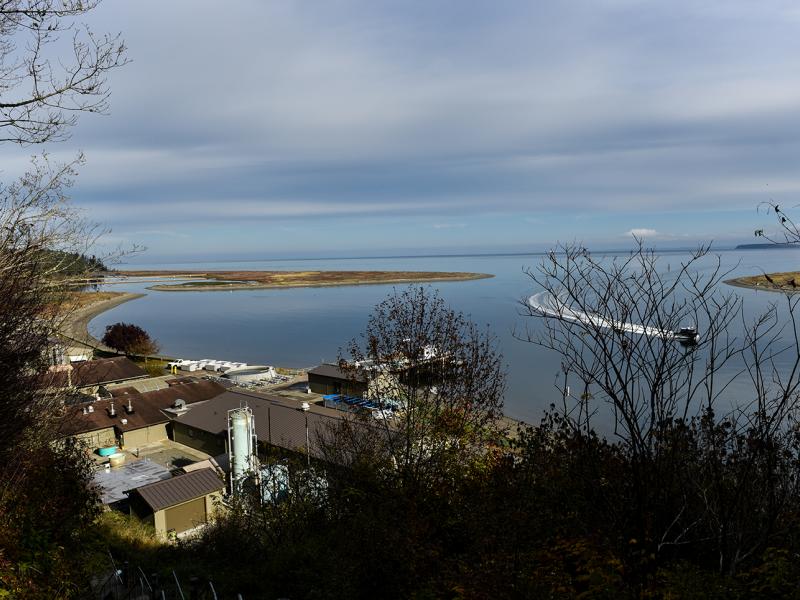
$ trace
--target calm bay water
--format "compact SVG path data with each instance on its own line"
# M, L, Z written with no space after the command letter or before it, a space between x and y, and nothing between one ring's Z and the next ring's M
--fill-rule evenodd
M148 284L133 283L111 286L112 290L142 292L148 296L120 305L90 321L90 332L99 338L107 325L121 321L138 324L158 340L165 354L188 358L214 358L291 367L307 367L336 359L340 348L363 331L372 308L392 291L393 285L378 285L221 292L162 292L146 290ZM504 411L511 416L536 423L547 406L559 397L554 386L560 369L560 358L551 352L515 338L514 332L524 333L526 327L536 327L536 320L521 315L520 300L539 290L523 270L536 267L542 256L501 256L420 257L151 264L130 265L130 269L245 270L395 270L484 272L495 275L490 279L432 284L453 308L469 315L474 322L491 326L510 371ZM732 276L800 269L800 252L796 250L767 250L759 251L719 251L724 267L734 269ZM743 298L746 318L765 310L770 302L782 301L781 295L727 287L723 291L733 291ZM672 272L689 254L676 252L662 254L659 264ZM741 382L742 394L747 385Z

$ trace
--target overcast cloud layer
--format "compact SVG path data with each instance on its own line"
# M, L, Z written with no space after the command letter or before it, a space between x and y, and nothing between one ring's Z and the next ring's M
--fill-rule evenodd
M580 239L599 246L625 247L633 232L664 244L687 244L706 238L728 243L751 241L753 229L770 225L755 207L767 199L795 204L800 201L800 9L796 2L640 2L633 0L505 2L302 2L108 1L89 20L95 31L122 31L134 62L112 75L112 115L83 117L70 141L50 149L60 157L82 149L88 157L72 196L90 215L114 228L108 243L129 240L150 246L149 258L177 256L298 256L465 251L542 250L558 240ZM7 175L21 164L19 149L3 148Z

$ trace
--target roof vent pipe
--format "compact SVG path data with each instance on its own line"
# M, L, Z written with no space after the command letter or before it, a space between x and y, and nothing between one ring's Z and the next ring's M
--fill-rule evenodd
M131 400L129 399L127 406L125 408L127 414L132 414L134 411Z
M110 404L109 411L109 415L112 417L116 416L116 413L113 401Z

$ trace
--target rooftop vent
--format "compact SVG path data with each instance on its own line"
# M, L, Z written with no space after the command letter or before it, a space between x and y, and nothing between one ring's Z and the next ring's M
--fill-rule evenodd
M170 407L163 409L164 411L174 415L179 416L187 412L189 409L185 400L178 398L173 403Z
M109 416L113 417L116 416L116 412L115 407L113 402L111 402L108 410Z
M134 409L133 409L131 400L129 399L128 403L125 407L125 412L128 414L132 414L134 413Z

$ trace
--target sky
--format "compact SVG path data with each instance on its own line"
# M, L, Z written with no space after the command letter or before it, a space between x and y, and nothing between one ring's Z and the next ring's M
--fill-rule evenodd
M636 0L438 1L291 1L107 0L83 20L96 32L122 32L132 63L112 73L110 115L83 115L70 140L47 148L51 155L65 160L81 149L87 157L72 191L73 201L91 218L111 228L104 245L137 243L149 247L140 260L251 258L542 251L559 242L580 241L597 248L627 248L635 233L659 248L714 240L719 247L754 241L753 230L773 227L769 216L756 211L768 199L790 206L800 203L800 14L797 1L698 1L645 2ZM35 150L6 146L0 150L7 176Z

